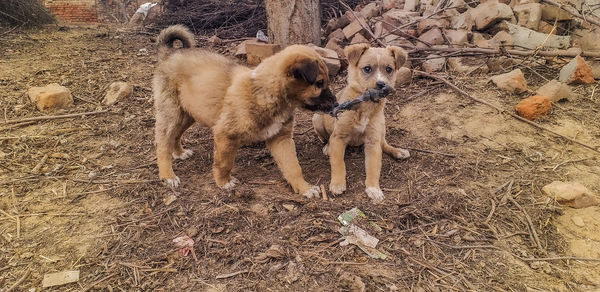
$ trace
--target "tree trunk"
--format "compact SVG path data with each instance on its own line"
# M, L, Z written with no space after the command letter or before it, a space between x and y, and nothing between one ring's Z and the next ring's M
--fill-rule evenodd
M281 45L282 48L292 44L301 44L312 43L320 46L321 30L321 17L319 4L320 0L265 0L265 4L268 18L268 32L270 40L274 43Z

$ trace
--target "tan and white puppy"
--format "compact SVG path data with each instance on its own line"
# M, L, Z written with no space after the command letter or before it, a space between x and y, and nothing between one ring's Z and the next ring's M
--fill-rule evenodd
M285 178L295 191L308 197L318 196L320 189L305 182L297 157L293 139L294 109L302 108L314 111L330 111L336 102L328 87L329 81L327 67L315 51L305 46L293 45L266 59L255 69L247 68L222 55L195 48L193 35L187 28L178 25L167 28L161 32L158 38L160 63L154 74L153 89L156 121L155 134L157 160L160 178L166 180L167 184L174 187L181 182L172 169L172 158L186 159L192 155L192 151L183 149L181 143L182 133L195 122L212 129L214 140L214 154L213 173L217 186L226 189L232 188L238 181L231 175L236 152L242 145L264 141ZM174 40L180 40L183 44L183 49L173 49Z
M323 150L325 154L329 156L331 167L331 181L328 189L334 194L340 194L346 190L346 170L344 160L344 156L347 145L354 146L364 145L366 175L365 190L368 197L375 201L381 201L384 197L379 184L383 152L397 159L405 159L410 156L407 150L390 146L385 139L386 128L385 124L384 107L387 99L382 99L377 102L370 101L361 103L357 110L349 110L341 113L337 119L328 115L318 114L313 115L313 126L321 140L328 143ZM394 87L396 79L396 71L407 61L407 54L402 48L394 46L383 48L373 48L366 44L357 44L346 47L344 51L349 63L347 81L348 85L336 95L339 104L359 97L368 89L380 89L386 86Z

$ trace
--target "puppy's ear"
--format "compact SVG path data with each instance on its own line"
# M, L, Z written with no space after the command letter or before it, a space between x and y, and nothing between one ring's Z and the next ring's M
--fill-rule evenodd
M303 59L294 63L291 68L291 72L294 78L303 80L310 84L314 84L317 78L319 70L318 61L309 59Z
M348 46L344 49L344 53L347 57L349 64L355 66L357 65L360 58L363 54L370 46L369 44L362 43L360 44L356 44Z
M390 53L395 60L395 62L396 70L403 66L406 61L408 58L406 51L399 47L395 46L389 46L385 48L390 52Z

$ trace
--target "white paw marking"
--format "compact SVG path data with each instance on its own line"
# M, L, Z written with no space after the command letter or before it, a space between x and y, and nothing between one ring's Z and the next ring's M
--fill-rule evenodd
M192 156L193 155L193 151L188 149L185 149L184 152L178 155L174 153L172 155L174 159L177 159L184 160Z
M326 144L322 149L323 154L327 156L329 155L328 150L328 148L329 144Z
M234 177L231 177L230 181L224 185L223 185L222 189L226 190L230 190L234 188L236 184L238 184L240 181Z
M310 199L311 198L319 198L320 196L320 188L317 186L311 186L307 191L302 194L304 196Z
M367 187L365 190L366 193L369 198L370 198L376 203L383 201L384 197L383 193L381 190L381 189L374 187Z
M166 179L166 181L165 181L167 186L174 188L178 187L180 183L180 181L179 177L175 176L174 178Z
M397 159L406 159L410 157L410 154L408 150L402 149L397 149L399 150L394 153L394 157Z
M330 184L329 189L332 193L333 194L337 195L341 194L346 190L346 186L344 185L336 185Z

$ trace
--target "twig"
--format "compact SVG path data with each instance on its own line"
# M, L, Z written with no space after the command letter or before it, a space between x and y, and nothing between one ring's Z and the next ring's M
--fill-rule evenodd
M417 70L413 71L427 77L442 81L459 93L477 102L484 104L493 108L500 112L511 116L516 119L520 121L528 124L542 130L546 131L564 139L589 149L600 154L600 150L596 148L563 135L555 131L550 129L531 121L509 112L484 100L474 97L458 87L446 79L442 77Z
M328 200L327 192L326 191L325 186L322 184L321 183L320 187L322 195L323 200Z
M224 279L236 276L237 275L244 273L246 273L249 271L246 269L243 270L227 274L223 274L219 275L216 276L216 279Z
M433 154L441 155L449 157L456 157L456 155L454 154L439 152L430 150L422 149L407 147L401 147L401 148L410 150L420 152L426 153Z
M588 157L586 158L574 160L568 160L558 164L551 169L554 171L559 167L563 165L568 163L572 163L584 161L589 159L593 159L595 157Z
M538 248L538 249L543 250L542 246L539 240L539 238L535 229L535 227L532 222L530 217L526 211L509 195L507 198L521 211L523 212L528 224L528 226L534 240L534 242Z
M588 258L569 256L561 256L563 257L559 257L539 258L525 258L517 257L520 259L524 261L546 261L565 260L570 260L589 261L595 261L600 262L600 258Z
M490 199L492 206L490 212L487 217L485 221L484 220L484 224L488 224L492 217L495 211L496 207L495 201L492 199Z
M20 284L24 282L30 274L31 272L31 271L28 266L27 269L25 273L12 285L6 290L5 291L5 292L9 292L12 291L17 288Z
M104 113L109 111L111 109L107 109L103 110L97 111L78 113L52 116L45 116L26 118L20 119L16 119L4 121L3 120L2 124L9 124L26 122L33 121L39 121L50 120L67 118L83 116L99 114Z
M567 5L561 4L552 0L542 0L542 1L557 7L568 12L574 16L581 19L585 21L596 25L600 27L600 20L596 19L597 18L592 15L584 16L579 13L576 9L572 7Z
M94 282L80 291L84 292L88 291L96 285L112 277L117 275L118 273L115 272Z
M504 55L529 56L533 56L535 55L545 57L575 57L578 55L585 57L600 57L600 52L590 51L584 51L580 52L564 50L541 51L531 50L499 49L477 48L454 48L437 46L427 47L419 47L412 45L400 45L404 48L409 49L408 53L411 54L430 51L454 53L454 52L467 53L475 53L491 55Z
M382 98L386 97L389 94L395 91L393 88L387 85L383 88L379 89L367 89L363 94L356 98L351 100L346 101L340 104L333 109L329 114L334 117L337 117L338 114L344 111L353 109L356 106L363 102L369 101L378 102Z

